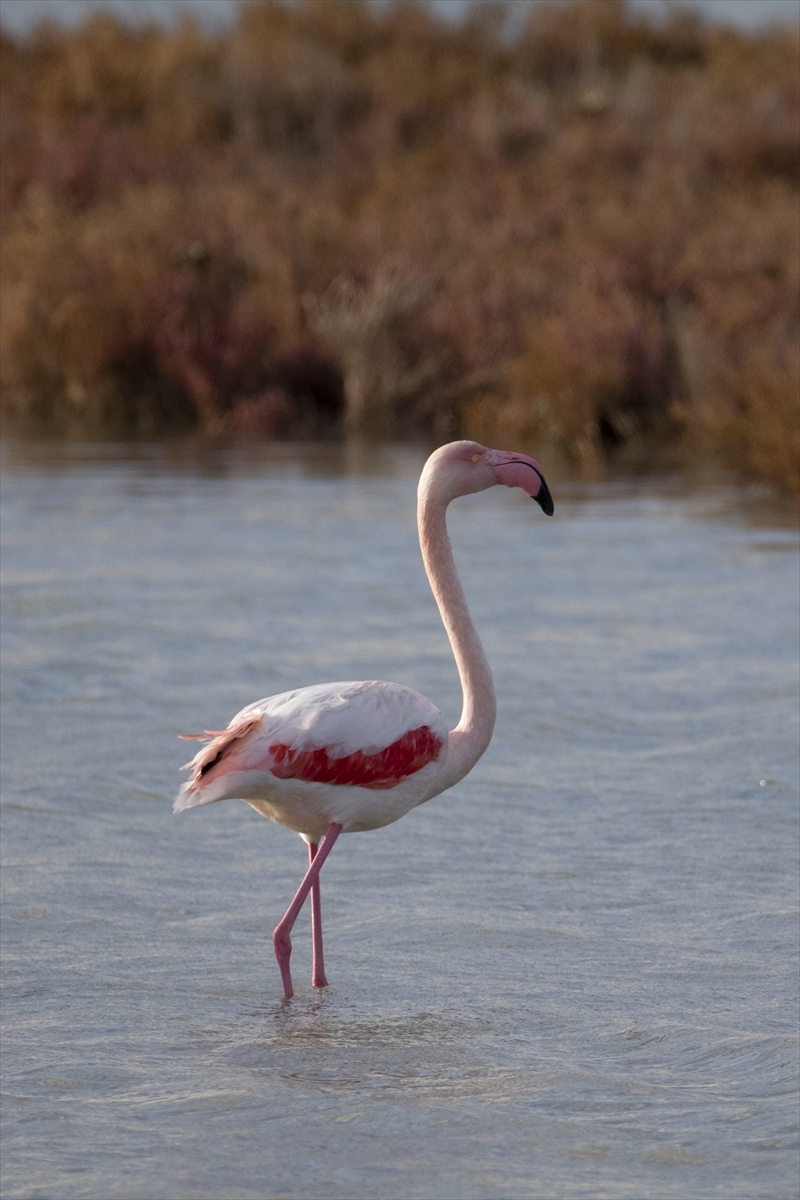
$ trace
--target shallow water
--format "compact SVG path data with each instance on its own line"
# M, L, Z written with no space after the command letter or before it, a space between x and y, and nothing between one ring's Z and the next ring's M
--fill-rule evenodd
M556 518L504 488L454 504L449 526L468 595L495 671L500 711L494 743L467 781L385 830L340 839L322 875L329 990L312 992L307 915L294 930L295 1000L284 1003L269 937L305 869L301 840L234 801L174 818L169 807L187 751L176 734L219 725L256 697L327 679L386 677L418 687L456 720L460 696L451 657L421 566L414 527L414 486L423 455L415 448L286 447L202 457L183 448L10 447L4 473L3 859L4 1197L168 1199L181 1197L572 1198L787 1198L797 1195L798 726L796 533L762 516L732 487L688 489L677 480L555 487Z

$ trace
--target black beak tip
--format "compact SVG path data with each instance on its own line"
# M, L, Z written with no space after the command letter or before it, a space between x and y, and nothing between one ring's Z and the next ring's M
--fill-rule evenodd
M537 495L533 497L542 509L546 516L551 516L554 514L554 503L547 484L540 474L540 487Z

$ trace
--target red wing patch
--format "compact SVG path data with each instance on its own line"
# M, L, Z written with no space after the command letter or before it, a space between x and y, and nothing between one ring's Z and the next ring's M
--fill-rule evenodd
M326 749L298 751L279 743L270 746L269 751L273 758L271 773L281 779L298 779L342 785L353 785L374 789L387 789L392 788L436 759L444 743L427 725L408 732L391 745L374 754L368 755L360 751L341 758L331 759Z

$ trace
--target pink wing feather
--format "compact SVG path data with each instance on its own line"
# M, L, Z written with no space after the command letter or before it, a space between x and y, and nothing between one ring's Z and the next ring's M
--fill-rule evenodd
M183 769L193 769L188 782L192 785L198 784L204 775L230 752L235 742L245 737L262 723L262 716L258 715L237 722L236 717L227 730L221 731L206 730L203 734L179 735L184 740L202 740L211 739L206 747L197 754Z

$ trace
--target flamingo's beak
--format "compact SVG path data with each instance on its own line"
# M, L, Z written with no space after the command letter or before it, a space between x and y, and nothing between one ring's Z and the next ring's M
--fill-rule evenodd
M508 487L517 487L536 500L546 515L552 516L554 512L554 503L548 486L536 461L524 454L516 453L496 452L499 460L491 464L493 472L498 481Z
M551 516L554 514L554 502L548 486L543 476L539 474L540 483L540 487L534 498L540 506L546 515Z

